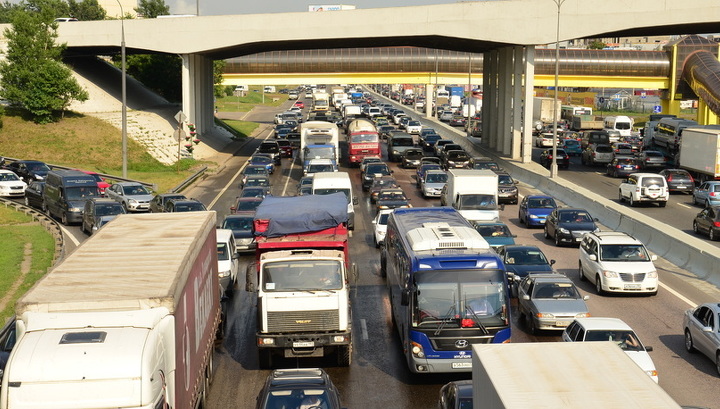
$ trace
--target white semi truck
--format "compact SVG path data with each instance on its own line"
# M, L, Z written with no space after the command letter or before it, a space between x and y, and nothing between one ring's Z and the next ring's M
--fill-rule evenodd
M121 215L98 231L56 266L21 298L16 303L16 343L10 355L3 375L0 407L4 409L46 409L177 408L194 409L204 405L212 375L213 350L221 317L218 271L215 212L192 212L188 213L158 213Z
M709 125L707 126L687 128L683 131L680 143L680 158L679 156L680 167L693 173L693 176L700 181L720 179L720 126L716 125Z

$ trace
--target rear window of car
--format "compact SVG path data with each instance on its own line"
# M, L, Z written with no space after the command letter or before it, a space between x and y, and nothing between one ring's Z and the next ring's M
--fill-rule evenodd
M652 185L664 186L664 179L661 177L645 177L641 179L641 185L644 187L654 186Z
M660 152L650 151L646 151L645 154L646 157L661 157L663 156Z
M601 153L609 153L613 152L612 148L609 146L597 146L596 151L596 152Z

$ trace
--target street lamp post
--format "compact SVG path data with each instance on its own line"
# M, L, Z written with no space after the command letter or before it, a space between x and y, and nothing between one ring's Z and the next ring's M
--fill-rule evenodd
M553 107L553 136L552 159L550 170L550 177L555 179L558 175L557 156L557 150L558 134L557 130L558 126L558 108L557 110L558 102L559 70L559 41L560 19L560 9L565 0L553 0L557 7L556 43L555 46L555 77Z
M121 90L122 108L121 112L122 140L122 177L127 179L127 160L128 162L127 154L127 112L126 89L126 51L124 25L124 11L119 0L116 0L120 8L121 14L121 70L122 74L121 83Z

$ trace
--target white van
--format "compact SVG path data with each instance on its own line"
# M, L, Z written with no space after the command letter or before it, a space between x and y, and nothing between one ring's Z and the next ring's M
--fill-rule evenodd
M631 136L634 120L627 116L607 116L604 121L604 129L607 131L616 131L620 132L620 137L627 137Z
M217 244L218 264L218 273L220 285L226 293L231 294L235 285L237 279L238 263L238 257L233 231L229 229L216 229Z
M323 172L321 173L315 173L313 177L312 190L312 194L317 195L325 195L340 192L344 193L348 200L348 229L354 230L354 220L355 216L354 207L358 202L353 193L350 176L347 172Z
M275 86L269 86L267 85L263 88L265 93L275 93L276 91L276 90Z

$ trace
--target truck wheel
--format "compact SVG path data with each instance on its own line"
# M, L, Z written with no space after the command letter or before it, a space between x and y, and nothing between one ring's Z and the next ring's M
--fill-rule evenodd
M272 352L273 351L269 350L260 349L258 352L259 361L259 365L260 369L271 369L272 365Z
M339 366L348 367L351 365L352 359L352 344L345 346L339 346L337 349L337 361Z

